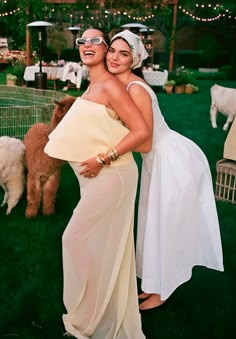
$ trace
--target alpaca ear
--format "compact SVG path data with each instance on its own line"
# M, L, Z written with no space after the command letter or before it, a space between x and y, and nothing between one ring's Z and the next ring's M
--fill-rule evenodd
M53 103L61 107L62 109L64 106L66 105L64 105L55 99L53 99Z

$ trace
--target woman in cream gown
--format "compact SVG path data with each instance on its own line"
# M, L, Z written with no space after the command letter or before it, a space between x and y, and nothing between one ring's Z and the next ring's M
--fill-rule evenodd
M152 148L150 152L141 154L143 159L138 214L136 260L137 276L142 279L141 287L144 292L138 298L147 299L140 304L140 310L149 309L161 305L174 291L177 287L191 278L193 266L200 265L223 272L223 262L220 232L210 170L206 157L196 144L168 127L160 110L156 95L143 79L135 75L132 70L140 66L141 61L148 56L139 37L130 31L126 30L115 35L112 39L106 58L108 69L112 74L116 75L127 88L132 98L142 113L149 127L153 131L152 140ZM136 150L144 153L148 151L144 144Z
M101 339L141 339L145 338L141 328L141 320L138 307L136 278L134 254L133 225L134 206L138 176L137 167L132 155L132 150L147 140L149 136L149 131L139 111L120 82L105 69L104 62L107 45L104 35L100 30L90 29L84 32L82 37L78 41L82 62L89 67L90 86L83 96L77 99L61 122L49 137L49 141L45 148L45 152L51 156L69 161L80 183L81 198L64 232L62 241L63 245L64 301L67 313L62 316L67 334L80 339L84 338Z

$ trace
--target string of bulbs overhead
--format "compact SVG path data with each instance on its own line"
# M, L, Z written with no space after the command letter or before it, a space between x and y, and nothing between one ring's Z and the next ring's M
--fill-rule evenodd
M180 5L178 8L182 13L188 16L193 20L205 22L209 22L218 20L223 18L234 19L236 20L236 16L232 15L230 10L219 4L213 5L211 3L205 4L200 4L196 3L193 10L187 9ZM133 15L127 12L116 11L112 12L108 11L104 11L104 16L105 20L110 14L114 17L114 19L121 15L133 20L144 22L148 20L152 19L157 15L150 12L148 15L142 16ZM0 13L0 17L6 17L17 13L21 11L19 7L13 10ZM211 9L214 15L208 16L204 15L204 9ZM202 15L199 14L195 14L195 11L200 9L203 11ZM95 16L91 15L91 20L93 20ZM7 3L7 0L3 0L4 3ZM81 15L80 19L82 20L83 16ZM51 8L51 12L55 11Z

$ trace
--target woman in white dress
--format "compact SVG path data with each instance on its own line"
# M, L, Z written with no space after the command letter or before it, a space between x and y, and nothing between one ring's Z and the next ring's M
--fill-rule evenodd
M141 320L138 305L133 234L133 217L138 175L137 167L132 155L132 151L149 138L149 130L140 112L131 99L123 85L112 75L106 69L104 61L108 46L104 34L99 30L88 28L77 41L82 62L89 67L90 85L86 92L76 100L58 126L49 136L49 141L45 148L45 152L51 156L69 161L78 179L80 185L81 199L76 207L63 235L63 262L64 284L63 296L66 312L63 316L64 325L68 334L80 339L90 338L95 339L145 339L141 326Z
M145 299L140 305L141 310L149 309L161 305L174 291L177 287L190 279L192 274L192 268L196 265L200 265L223 272L223 260L219 224L213 190L212 180L208 162L204 154L198 146L190 140L169 128L166 123L160 110L156 95L143 79L134 74L133 70L140 67L143 60L147 58L147 53L139 37L130 31L126 30L115 35L112 39L106 58L108 70L118 78L125 86L136 105L142 113L152 133L152 150L147 154L149 143L145 143L136 150L142 152L143 161L142 168L137 233L136 263L137 275L142 279L141 286L143 293L138 298Z

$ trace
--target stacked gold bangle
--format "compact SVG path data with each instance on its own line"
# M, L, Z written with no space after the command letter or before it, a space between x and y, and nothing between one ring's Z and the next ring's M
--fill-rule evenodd
M96 158L96 161L101 164L102 164L103 167L107 166L106 165L105 158L101 155L103 154L98 154Z
M107 155L110 161L112 162L116 161L119 157L120 156L117 150L115 149L117 148L113 148L109 150L108 149Z
M106 164L106 160L105 159L104 154L98 154L96 158L96 161L102 165L104 167L108 166L113 162L117 160L120 156L117 150L115 149L117 148L113 148L109 150L108 149L107 156L109 160L109 164Z

